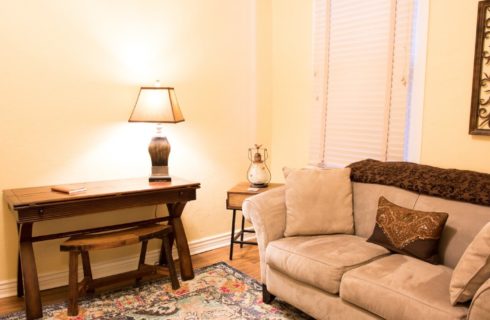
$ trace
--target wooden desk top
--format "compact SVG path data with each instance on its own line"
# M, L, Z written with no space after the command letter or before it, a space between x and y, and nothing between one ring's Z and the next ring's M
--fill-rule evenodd
M68 194L51 190L51 186L47 186L13 189L3 190L3 196L9 207L13 211L26 207L29 207L41 204L52 204L76 200L90 199L121 195L133 194L176 189L181 188L191 188L195 189L200 187L200 183L192 182L177 178L173 178L171 182L149 182L147 177L143 178L137 178L117 180L101 181L78 183L75 184L85 186L87 190L84 192L73 194Z

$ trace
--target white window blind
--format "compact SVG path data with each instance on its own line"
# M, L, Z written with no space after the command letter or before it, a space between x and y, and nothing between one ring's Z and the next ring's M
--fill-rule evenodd
M342 167L352 162L368 158L380 160L403 160L406 143L411 67L412 25L414 10L414 0L315 0L314 13L314 99L312 126L312 140L310 152L310 164L319 166Z

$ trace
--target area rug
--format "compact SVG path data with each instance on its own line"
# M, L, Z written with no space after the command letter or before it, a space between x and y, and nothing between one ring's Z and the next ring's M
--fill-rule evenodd
M262 302L261 286L257 281L235 269L223 262L215 264L195 271L195 279L181 283L180 289L173 291L168 278L143 284L138 287L108 293L79 300L79 315L75 317L68 317L66 311L66 303L43 306L44 319L58 320L63 319L77 320L102 319L141 320L164 319L183 319L187 320L210 319L269 319L273 320L286 319L313 319L289 305L276 299L272 304L268 305ZM4 320L25 319L25 312L17 312L4 316L0 316Z

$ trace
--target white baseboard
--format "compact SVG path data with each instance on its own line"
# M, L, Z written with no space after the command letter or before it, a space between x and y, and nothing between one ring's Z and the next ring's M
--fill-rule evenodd
M95 279L97 278L133 270L137 265L139 258L139 254L115 259L101 263L96 263L92 264L92 271ZM213 236L199 239L189 242L189 247L191 255L193 255L230 245L230 233L223 233ZM43 290L68 285L68 270L39 274L39 281L40 289ZM16 287L16 279L0 281L0 298L14 296L17 294ZM152 250L147 253L146 262L150 264L157 263L159 256L159 250ZM177 257L176 249L174 245L172 256ZM255 237L252 235L246 237L247 240ZM79 276L82 277L81 269L79 269Z

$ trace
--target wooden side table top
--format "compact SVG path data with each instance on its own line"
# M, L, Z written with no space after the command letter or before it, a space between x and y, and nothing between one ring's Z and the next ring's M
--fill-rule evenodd
M269 183L268 187L262 188L251 188L249 182L240 182L233 187L227 191L227 196L226 205L227 209L234 210L241 210L243 201L247 198L252 196L272 189L278 187L285 185L281 183Z

